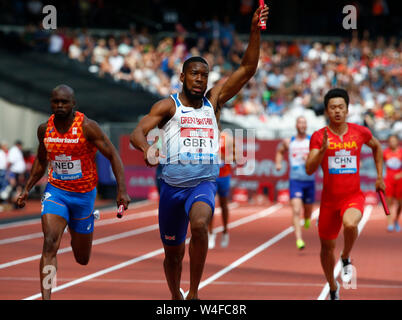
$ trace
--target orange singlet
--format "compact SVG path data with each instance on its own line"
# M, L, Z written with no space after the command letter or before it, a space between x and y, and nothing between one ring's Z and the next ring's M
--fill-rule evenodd
M49 167L48 171L49 183L56 187L67 191L84 193L92 190L96 187L98 179L96 167L95 156L97 149L95 146L87 141L83 133L82 124L84 120L84 114L76 111L73 123L68 131L64 134L59 133L54 124L54 114L49 118L45 135L44 142L48 155Z

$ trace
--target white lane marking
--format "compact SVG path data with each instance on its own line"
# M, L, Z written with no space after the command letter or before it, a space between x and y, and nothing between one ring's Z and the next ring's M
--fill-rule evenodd
M25 221L9 222L11 223L0 224L0 230L5 229L16 227L20 227L29 226L29 225L41 223L41 218L36 218L38 219L32 219ZM152 202L148 200L144 200L129 205L129 210L137 208L141 206L144 206L152 203ZM109 213L115 212L117 208L113 207L106 207L108 208L101 209L100 212L104 214Z
M52 289L52 293L62 290L66 288L70 287L106 274L123 268L141 261L151 258L164 252L164 248L160 248L144 255L135 258L105 269L99 271L77 279ZM246 220L242 219L238 219L244 222L240 224L236 221L228 224L228 228L231 229L246 223L250 222L259 218L265 217L273 213L283 207L280 203L273 206L251 215L250 217L254 217L255 218ZM33 300L37 299L41 297L41 293L38 293L22 300ZM186 238L186 244L189 244L190 238ZM214 229L215 233L217 231Z
M215 281L217 279L221 277L225 274L231 271L243 263L265 250L285 237L294 231L294 227L292 225L275 236L243 256L235 261L229 265L200 283L199 290ZM319 209L316 209L312 214L312 220L318 216ZM188 294L188 291L185 293Z
M94 222L96 227L101 226L108 225L116 223L121 223L127 221L134 220L146 217L153 216L158 216L158 209L154 209L138 213L132 213L127 215L122 219L117 219L116 217L107 219L102 219ZM0 239L0 245L3 245L23 241L40 238L43 236L43 232L38 232L20 236L8 238ZM233 209L239 206L237 203L229 203L229 209ZM215 213L219 215L222 212L220 207L215 210ZM108 210L111 212L115 212Z

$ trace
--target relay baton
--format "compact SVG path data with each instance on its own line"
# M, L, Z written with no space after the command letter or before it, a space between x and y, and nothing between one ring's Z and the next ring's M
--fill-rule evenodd
M260 19L260 28L261 30L265 30L266 28L266 21L264 21ZM262 9L264 6L264 0L259 0L259 4Z
M118 209L117 214L117 218L122 218L124 209L124 205L121 204Z
M386 215L390 215L390 213L389 209L385 200L384 194L382 190L378 190L378 193L383 207Z

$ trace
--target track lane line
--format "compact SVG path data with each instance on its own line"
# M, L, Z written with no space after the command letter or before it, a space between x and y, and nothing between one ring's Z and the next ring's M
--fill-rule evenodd
M137 229L131 230L126 232L100 238L93 241L92 245L96 245L117 240L120 239L129 237L158 229L159 224L155 224L148 226ZM41 258L41 253L27 257L23 258L0 264L0 270L13 266L37 260ZM241 218L241 224L253 221L253 220L261 218L267 214L263 213L273 207L270 207L248 217ZM57 255L72 251L72 247L70 246L69 247L58 249ZM219 232L223 231L223 227L217 227L215 232ZM236 226L237 220L227 226ZM238 207L239 211L243 207ZM221 210L218 207L217 210Z
M95 225L96 227L118 223L122 223L128 221L135 220L147 217L154 216L158 216L158 209L148 210L143 212L135 213L131 213L125 216L124 219L117 219L116 217L112 218L103 219L99 220L100 221L95 220ZM0 245L3 245L23 241L40 238L44 235L41 231L37 233L33 233L9 238L0 239ZM240 206L236 203L229 203L229 209L234 209ZM221 212L220 206L215 210L215 214L220 214Z
M37 219L31 219L24 221L11 222L2 224L0 224L0 230L13 228L16 227L23 227L35 224L41 223L41 219L39 218L35 218ZM141 201L133 203L128 210L136 209L139 207L152 204L152 202L148 200L143 200L145 201ZM105 208L99 210L105 214L114 212L117 209L113 206Z
M165 249L161 248L138 257L129 260L108 268L99 271L77 279L52 289L52 293L60 291L67 288L87 281L98 277L111 272L121 269L133 264L146 260L163 253ZM235 221L228 224L228 229L232 229L239 226L270 215L282 208L284 206L281 204L275 204L275 205L244 218ZM33 300L37 299L41 297L41 292L23 299L24 300ZM221 232L218 230L223 230L223 227L218 227L213 230L215 232ZM187 245L191 238L187 238L185 242ZM242 223L237 222L242 219Z
M294 231L294 227L290 226L275 236L243 256L233 262L229 265L200 283L199 290L205 287L224 275L229 272L241 265L243 263L252 258L256 255L260 253L279 241ZM315 209L312 214L312 220L316 219L318 216L319 209ZM188 294L188 291L185 293Z

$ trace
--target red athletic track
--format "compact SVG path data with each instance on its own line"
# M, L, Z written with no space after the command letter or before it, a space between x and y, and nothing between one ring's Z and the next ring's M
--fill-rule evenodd
M319 242L315 220L309 230L302 230L307 247L302 251L297 251L295 244L294 233L290 232L273 244L232 269L227 270L226 267L290 227L291 211L289 206L280 207L271 214L237 226L230 230L230 246L225 249L220 248L220 233L218 235L215 249L209 250L199 293L201 299L243 300L300 299L316 300L325 286L325 280L321 269L319 257ZM352 259L357 269L357 289L341 289L341 299L349 300L354 299L402 299L402 256L401 251L402 241L402 233L387 233L385 218L382 208L374 206L370 218L363 228L352 253ZM162 267L163 254L159 253L149 258L53 293L51 299L116 299L121 300L128 299L141 300L170 298ZM9 266L4 264L20 259L40 254L43 240L40 235L28 240L9 243L4 243L5 239L41 232L40 222L6 228L0 224L0 300L15 299L23 299L39 293L39 259ZM94 245L90 262L87 266L77 265L71 251L58 254L58 267L57 282L58 286L105 269L162 248L157 227L153 226L150 231ZM147 202L142 204L131 206L122 219L115 218L115 210L101 210L102 218L95 225L94 240L157 224L156 202ZM273 205L242 204L237 206L232 204L230 222L250 216ZM182 288L187 291L189 287L189 276L188 251L186 251L183 267ZM63 237L60 249L69 247L70 236L67 232ZM342 247L342 234L337 241L336 255L339 255ZM214 220L215 227L222 225L219 209ZM223 274L212 281L206 280L225 269ZM130 219L144 212L142 219Z

